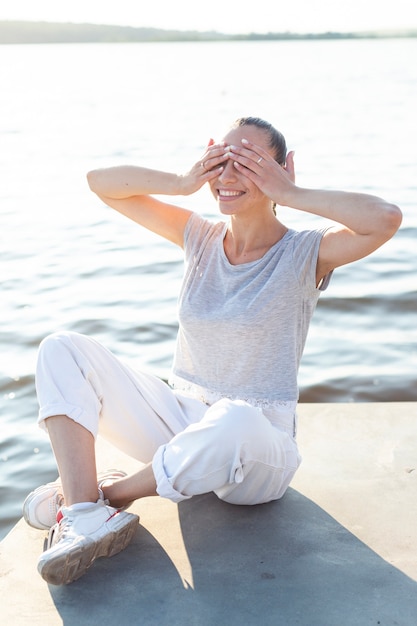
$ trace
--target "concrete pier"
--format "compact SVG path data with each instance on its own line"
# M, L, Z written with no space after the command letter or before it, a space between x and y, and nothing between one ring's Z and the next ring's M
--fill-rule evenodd
M286 495L281 501L254 507L238 507L222 503L212 494L197 497L178 505L155 497L136 502L131 508L142 520L131 546L114 558L98 560L83 578L64 587L48 586L38 574L35 565L43 546L45 533L29 528L22 519L0 544L0 582L1 620L2 624L56 626L112 625L179 626L417 626L417 403L300 404L298 441L304 462ZM100 440L98 447L99 470L113 467L133 471L138 464Z

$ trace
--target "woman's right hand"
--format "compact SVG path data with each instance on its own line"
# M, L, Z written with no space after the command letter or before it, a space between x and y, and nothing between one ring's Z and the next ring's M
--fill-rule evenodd
M189 195L197 191L207 182L219 175L223 169L223 164L227 157L224 142L216 144L211 138L203 155L186 174L181 176L181 195Z

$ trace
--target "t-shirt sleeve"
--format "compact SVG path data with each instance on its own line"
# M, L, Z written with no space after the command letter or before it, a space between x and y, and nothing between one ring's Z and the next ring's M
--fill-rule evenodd
M197 255L209 233L213 227L213 224L198 214L193 212L186 225L184 233L184 251L186 264Z
M316 270L320 244L323 236L328 228L306 231L302 231L296 234L293 241L293 265L296 276L302 289L310 293L320 291L327 289L332 273L331 272L323 278L318 287L316 287Z

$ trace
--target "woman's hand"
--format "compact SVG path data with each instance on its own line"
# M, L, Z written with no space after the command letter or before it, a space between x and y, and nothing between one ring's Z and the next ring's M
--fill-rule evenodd
M233 159L234 165L239 172L248 178L267 196L273 201L281 205L285 205L285 196L295 188L294 151L289 152L285 164L281 165L277 162L269 152L257 145L242 138L242 146L228 146L226 149L227 158Z
M223 142L216 144L212 138L208 144L206 150L200 160L193 166L189 172L181 177L181 195L189 195L197 191L207 182L219 175L223 169L222 165L228 157L226 153L225 143Z

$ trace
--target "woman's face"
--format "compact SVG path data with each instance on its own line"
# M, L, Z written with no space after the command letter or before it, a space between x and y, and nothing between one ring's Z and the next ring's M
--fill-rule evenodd
M264 207L270 210L271 206L271 200L261 192L259 188L240 171L236 169L232 158L227 158L223 163L223 171L209 183L213 195L217 201L219 206L220 212L227 215L238 214L242 214L255 209L258 211ZM252 125L247 125L231 129L223 139L226 146L237 146L242 147L242 139L244 138L258 145L268 152L275 158L275 156L268 144L269 138L265 131Z

